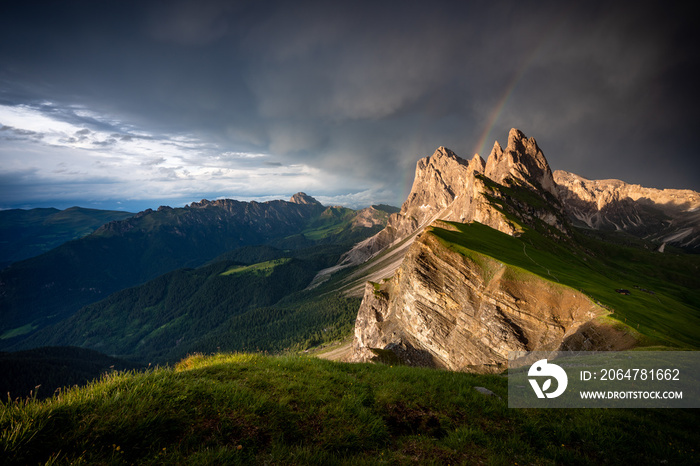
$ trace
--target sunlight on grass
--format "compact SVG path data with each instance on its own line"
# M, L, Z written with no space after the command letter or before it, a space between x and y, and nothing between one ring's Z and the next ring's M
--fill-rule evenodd
M584 246L555 242L528 228L521 237L512 237L475 222L470 224L450 223L457 231L433 227L431 231L445 246L483 265L485 261L478 256L484 255L509 265L514 271L521 270L545 280L563 285L582 292L611 311L611 317L642 335L644 344L662 344L671 346L696 348L700 339L700 314L696 305L700 300L700 283L693 269L700 261L694 256L672 256L606 244L587 238L578 238ZM621 295L616 289L632 289L631 295Z
M14 337L23 335L29 333L33 331L38 327L32 324L26 324L26 325L13 329L7 331L0 335L0 339L8 339Z
M282 258L250 265L244 266L234 266L221 273L222 276L228 276L247 273L251 273L260 276L269 277L277 266L281 265L290 261L292 258Z

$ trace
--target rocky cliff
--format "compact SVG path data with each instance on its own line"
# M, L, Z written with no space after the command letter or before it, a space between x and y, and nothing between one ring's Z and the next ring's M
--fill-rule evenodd
M542 152L534 138L528 138L520 131L516 129L511 129L506 148L502 148L496 141L485 167L485 175L495 182L506 185L511 184L511 180L517 180L536 190L544 190L556 196L556 187L550 167Z
M617 180L589 180L569 172L558 170L553 173L557 186L557 193L563 204L568 215L575 224L589 228L600 230L619 230L652 240L662 245L667 243L693 250L700 250L700 193L689 190L647 188Z
M498 370L506 363L509 351L558 350L566 340L572 341L582 325L607 312L580 292L507 265L484 255L472 258L449 249L433 234L431 228L422 234L412 245L394 276L380 284L367 283L364 298L357 316L351 361L366 361L390 357L407 364L446 368L452 370Z

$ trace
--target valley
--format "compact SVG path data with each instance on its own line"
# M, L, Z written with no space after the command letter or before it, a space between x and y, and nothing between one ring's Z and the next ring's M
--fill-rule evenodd
M197 267L216 260L223 254L251 245L260 246L265 245L279 249L298 249L321 245L335 245L342 250L382 228L382 220L389 214L379 209L369 208L362 212L339 208L326 208L312 198L301 193L290 202L248 203L229 200L199 202L177 209L162 207L155 211L145 211L125 220L107 223L91 234L79 240L65 243L42 255L15 263L0 272L0 348L8 348L40 329L68 318L84 306L105 299L112 293L141 284L177 269ZM364 219L354 223L355 217Z

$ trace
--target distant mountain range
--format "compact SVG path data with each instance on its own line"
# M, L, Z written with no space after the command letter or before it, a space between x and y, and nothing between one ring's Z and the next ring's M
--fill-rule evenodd
M78 207L72 207L64 210L60 210L53 208L39 208L27 210L20 209L0 210L0 269L14 262L33 257L50 250L68 241L81 238L93 232L102 225L111 221L124 219L134 215L130 212L89 209Z
M326 244L344 244L346 248L383 228L389 213L380 206L354 211L340 207L325 207L310 196L298 192L290 201L246 202L223 200L195 202L183 208L160 207L157 211L147 210L125 219L107 223L88 236L65 243L39 256L15 263L0 272L0 347L8 347L36 330L65 319L86 305L104 299L114 292L142 283L179 268L200 266L227 252L249 245L267 245L282 249L297 249Z
M586 228L607 231L627 232L635 236L651 240L661 248L670 245L683 248L691 252L700 253L700 194L690 190L644 188L638 185L631 185L619 180L589 180L568 172L557 170L554 174L554 179L557 184L558 196L562 201L573 224Z

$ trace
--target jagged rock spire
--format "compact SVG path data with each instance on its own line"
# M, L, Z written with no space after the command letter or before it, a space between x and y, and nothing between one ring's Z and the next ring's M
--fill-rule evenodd
M527 138L520 130L513 128L509 133L507 145L505 149L496 141L486 163L485 175L494 181L504 184L508 178L517 179L536 188L540 186L545 190L556 196L557 192L551 169L545 157L534 138Z
M415 234L437 219L461 222L476 221L510 235L518 234L519 230L500 210L496 208L485 194L490 190L479 175L483 175L501 184L507 184L514 179L535 190L543 189L557 197L557 192L551 170L542 152L533 138L527 138L520 130L512 129L509 134L508 143L504 150L497 141L486 163L477 153L468 161L461 158L452 151L442 146L430 156L417 161L413 186L399 213L391 215L386 228L373 237L357 245L347 256L357 263L363 261L387 247ZM549 215L544 221L558 226L556 217Z

